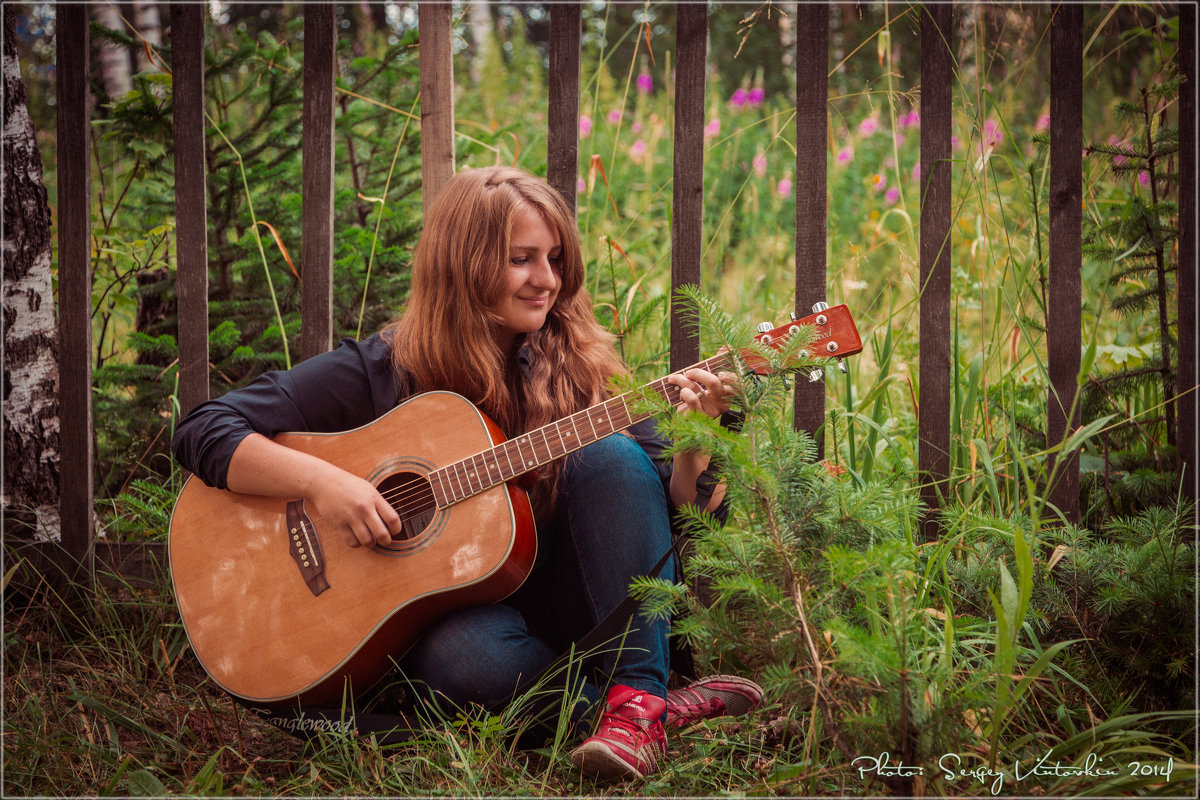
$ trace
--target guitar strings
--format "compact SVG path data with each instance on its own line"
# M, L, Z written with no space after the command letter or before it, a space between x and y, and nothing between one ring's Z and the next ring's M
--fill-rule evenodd
M403 518L427 513L439 509L430 477L442 472L442 480L448 480L452 476L471 487L470 476L479 472L467 472L464 464L482 456L486 460L489 454L515 446L520 457L520 439L528 439L538 465L513 475L507 479L493 482L458 498L454 502L463 500L525 474L544 463L563 457L574 450L569 449L558 456L553 456L545 429L582 416L595 431L594 422L606 419L612 425L611 406L620 405L628 423L631 418L627 400L633 393L624 393L604 402L575 413L563 419L513 438L452 464L446 465L424 476L414 474L414 479L380 494ZM667 382L670 375L647 384L647 388L658 392L670 403L678 402L682 387ZM319 516L301 524L307 530L311 525L311 533L320 541L327 541L330 536L342 534L324 529L325 518ZM719 354L682 371L696 368L709 370L729 366L729 354ZM543 461L531 437L542 431L548 458ZM597 437L596 441L626 428L626 424L614 427L609 433ZM578 430L578 421L571 424ZM505 452L506 460L512 461Z

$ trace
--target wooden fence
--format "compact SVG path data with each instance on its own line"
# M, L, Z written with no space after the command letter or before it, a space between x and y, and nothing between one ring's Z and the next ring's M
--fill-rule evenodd
M57 36L62 505L63 549L74 566L73 575L88 582L95 562L135 579L161 559L161 547L95 544L93 525L94 460L91 403L91 296L87 6L58 4ZM951 125L953 42L951 5L934 3L921 9L920 279L919 464L926 499L934 509L950 476L951 350ZM1051 145L1048 364L1052 385L1047 402L1049 442L1060 442L1078 423L1071 406L1080 362L1083 51L1082 6L1065 2L1056 8L1051 28ZM208 330L204 139L204 5L175 3L171 7L174 101L181 406L185 411L208 397ZM335 16L332 4L308 3L304 22L302 358L331 347L331 313ZM827 90L829 70L828 4L800 2L794 9L797 51L795 307L800 316L826 297ZM709 13L706 3L679 3L677 16L672 286L700 282L705 86ZM1188 83L1181 109L1181 220L1179 292L1180 338L1180 449L1194 498L1196 457L1195 218L1195 6L1181 5L1181 67ZM426 203L455 171L450 3L422 2L419 6L423 193ZM580 88L581 3L552 4L548 102L548 179L574 206L578 165L578 115ZM1071 458L1059 466L1050 499L1071 518L1078 519L1078 462ZM800 383L796 395L796 424L815 431L825 419L824 386ZM698 361L698 341L679 319L671 320L671 368Z

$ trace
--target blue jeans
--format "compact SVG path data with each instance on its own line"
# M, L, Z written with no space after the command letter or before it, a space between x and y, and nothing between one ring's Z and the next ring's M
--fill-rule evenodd
M537 676L627 597L631 579L650 572L671 544L669 514L663 486L653 462L632 438L614 434L567 457L558 483L558 500L553 520L538 529L538 555L530 576L518 591L501 603L471 608L450 614L430 628L399 663L404 676L460 706L475 702L496 709L510 701L519 685ZM634 619L619 651L600 655L600 669L617 683L665 697L668 672L668 620L647 620L639 613ZM673 579L674 564L669 560L660 577ZM594 687L586 694L598 697Z

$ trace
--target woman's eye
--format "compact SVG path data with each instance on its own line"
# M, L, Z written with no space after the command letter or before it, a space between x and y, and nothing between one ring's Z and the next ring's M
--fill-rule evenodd
M527 263L527 257L521 256L514 256L510 258L510 263L517 266L521 266Z

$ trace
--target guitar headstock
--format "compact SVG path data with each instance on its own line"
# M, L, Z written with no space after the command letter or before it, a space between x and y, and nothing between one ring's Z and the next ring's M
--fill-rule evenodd
M813 359L842 358L862 352L862 341L854 321L846 305L842 304L823 309L789 323L758 334L754 340L767 347L778 349L794 334L800 331L802 326L811 326L814 330L815 337L811 344L797 354L801 363L794 366L798 367ZM769 366L765 360L751 352L743 352L743 359L747 368L762 375L769 371Z

